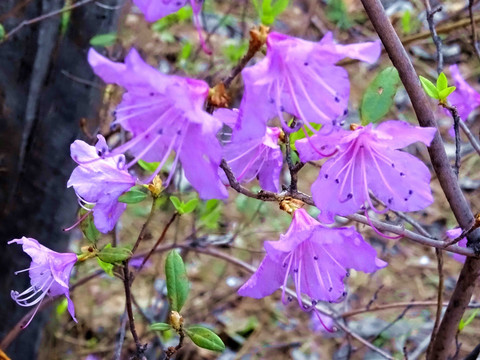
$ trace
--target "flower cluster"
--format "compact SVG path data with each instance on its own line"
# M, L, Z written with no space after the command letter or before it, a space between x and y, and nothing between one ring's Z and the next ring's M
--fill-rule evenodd
M92 49L88 53L88 60L94 72L107 83L117 84L126 90L115 112L114 126L119 126L129 134L127 141L110 150L103 136L99 135L95 147L77 139L71 146L71 157L77 164L67 184L75 190L81 207L93 215L95 226L103 233L111 232L126 207L118 198L137 183L147 184L158 177L170 158L169 174L161 182L166 189L170 184L177 165L181 163L185 176L202 199L224 199L228 197L225 174L219 169L223 159L227 162L239 183L247 183L257 178L263 190L279 192L281 188L280 176L283 165L282 142L288 133L309 129L313 134L295 143L302 162L326 159L312 188L312 198L320 211L319 222L302 209L293 210L293 220L287 232L277 241L265 241L266 256L255 273L239 290L240 295L260 298L269 295L279 288L283 289L282 300L286 304L285 292L289 278L293 279L299 304L306 311L313 310L322 322L315 305L318 301L339 302L346 296L344 281L351 268L371 274L387 264L376 257L376 251L352 228L334 228L323 225L333 222L336 215L346 216L359 210L381 212L389 210L412 211L423 209L433 202L430 186L430 173L426 165L409 153L400 150L415 142L430 144L437 129L415 127L402 121L385 121L378 125L354 126L349 130L342 129L341 123L348 110L350 84L346 70L335 64L346 56L373 64L381 54L379 41L346 45L335 44L331 32L316 43L273 32L266 39L267 53L264 59L242 71L245 89L239 110L218 109L213 115L204 109L210 86L204 81L162 73L145 62L133 48L122 62L113 62ZM29 270L32 286L23 293L12 292L12 297L21 307L39 304L45 296L66 295L70 313L74 319L74 308L69 296L68 279L78 256L74 254L59 254L44 247L33 239L22 238L11 241L21 244L33 260ZM187 1L149 0L133 0L150 22L186 6ZM132 167L141 160L158 164L155 171L146 179L139 179L131 174ZM191 0L197 24L202 1ZM231 136L220 141L219 131L231 129ZM302 295L309 296L312 307L303 306ZM384 211L377 210L375 200L385 207ZM321 125L320 132L313 129L312 123Z

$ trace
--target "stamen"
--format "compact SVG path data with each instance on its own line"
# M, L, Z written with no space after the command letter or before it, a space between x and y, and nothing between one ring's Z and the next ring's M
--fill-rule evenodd
M330 328L327 327L321 318L319 311L314 306L313 310L318 319L326 331L331 333L335 332L335 328L330 329Z
M88 216L93 210L94 209L89 209L88 212L83 215L71 226L67 228L64 228L63 231L65 232L69 231L73 229L77 226L84 220L88 217ZM85 209L83 206L81 207Z
M166 162L179 136L183 136L181 138L180 146L177 146L177 153L180 153L181 149L180 150L182 143L183 145L183 141L185 130L185 128L189 125L186 122L183 126L172 139L163 158L154 173L147 179L146 184L151 183L158 173L159 173ZM174 169L169 170L172 172Z
M40 267L45 266L41 264L33 267L30 267L25 269L14 272L15 275L17 275L17 274L32 270L34 270Z
M281 296L282 302L283 304L287 304L287 302L285 302L285 290L287 286L287 283L290 272L290 269L292 264L293 256L293 252L291 252L285 257L284 262L285 264L288 258L289 259L287 268L285 272L285 276L284 281L282 288L282 298Z
M338 150L336 147L331 153L327 154L326 154L322 152L315 146L311 140L311 138L306 129L303 123L302 126L302 127L305 134L308 142L309 144L315 151L316 152L323 157L328 157L332 156L339 151ZM307 124L309 124L308 121Z
M379 214L384 214L390 210L387 206L384 210L378 210L373 204L371 200L368 188L368 186L366 174L366 168L365 161L364 148L362 148L361 155L361 171L363 176L365 196L370 208L376 213Z
M127 151L137 144L142 141L148 136L153 133L155 128L160 126L161 122L161 119L165 117L165 115L169 115L170 112L175 111L171 108L164 113L160 118L155 121L144 131L142 133L135 136L130 140L112 150L109 155L111 156L125 153Z
M316 111L319 116L324 118L325 120L330 121L330 117L325 114L312 100L311 96L310 95L304 86L303 82L298 80L296 83L300 88L300 92L301 91L304 98L312 108ZM295 76L292 78L296 79L300 79L300 76ZM309 120L305 119L304 119L306 123Z

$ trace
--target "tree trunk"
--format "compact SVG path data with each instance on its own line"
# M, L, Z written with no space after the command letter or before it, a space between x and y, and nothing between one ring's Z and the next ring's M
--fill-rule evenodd
M119 17L119 10L99 6L92 2L72 10L66 31L61 31L61 16L55 16L29 26L25 26L0 46L0 201L0 339L13 327L28 310L17 305L10 297L10 290L24 291L29 285L29 279L26 273L15 276L12 272L29 267L30 259L18 245L7 246L7 241L24 236L36 238L42 244L57 251L66 250L69 238L61 229L74 223L77 204L73 189L66 190L66 183L74 165L69 155L69 145L81 135L79 123L82 118L95 119L101 100L100 88L89 84L95 77L87 62L87 54L90 39L95 35L114 31ZM0 22L8 32L22 21L63 8L66 0L0 0ZM7 354L16 359L35 359L43 325L47 319L45 315L37 314L35 319L7 350ZM103 5L118 6L123 0L102 0Z

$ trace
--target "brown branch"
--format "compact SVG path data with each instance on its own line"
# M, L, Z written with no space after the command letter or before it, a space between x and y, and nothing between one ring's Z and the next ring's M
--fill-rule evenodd
M460 120L459 125L460 127L464 133L466 135L472 146L479 155L480 155L480 144L470 130L465 122L461 121Z
M438 328L440 323L443 306L443 295L444 285L443 262L443 252L439 249L435 249L437 260L437 269L439 276L439 282L437 292L437 304L436 315L434 324L431 335L431 340L426 352L428 356L434 343L435 338L438 331Z
M134 357L135 360L143 360L145 351L147 347L147 344L141 344L135 325L133 311L132 307L131 286L132 279L131 274L128 267L128 260L124 262L123 270L124 280L123 278L125 292L126 304L126 309L128 317L129 323L130 331L133 337L136 347L136 353Z
M363 5L393 64L399 72L400 77L410 98L420 125L424 127L435 127L434 115L424 92L420 85L418 77L408 56L389 20L379 0L362 0ZM456 287L439 328L429 359L435 359L442 360L447 358L450 353L449 349L453 342L458 324L461 319L473 292L475 281L480 271L480 260L470 257L466 259ZM451 168L440 136L437 132L428 150L435 172L451 208L458 222L463 229L473 222L473 214L460 188L455 175ZM473 231L469 237L469 243L475 250L478 246L478 231Z
M443 7L439 6L432 10L430 3L430 0L425 0L426 13L426 17L430 32L434 43L436 47L437 71L439 75L443 70L443 61L442 40L438 35L435 27L433 18L436 13L441 11Z
M164 228L161 234L158 239L154 245L144 258L140 266L139 267L136 272L138 274L143 268L148 260L165 238L167 232L170 227L178 215L178 214L179 213L175 212L170 219Z
M230 74L222 81L226 88L230 86L233 80L238 76L248 63L254 56L262 47L265 43L269 28L262 26L257 30L255 29L250 31L250 37L249 47L247 52L237 65L233 68Z
M146 233L146 230L152 219L155 211L156 201L155 197L154 199L153 197L151 208L147 219L143 225L135 243L132 249L132 253L135 253L140 243L144 238Z

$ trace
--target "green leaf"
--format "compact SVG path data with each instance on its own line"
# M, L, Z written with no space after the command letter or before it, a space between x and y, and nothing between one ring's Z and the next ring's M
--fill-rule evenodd
M294 133L293 132L290 136L291 149L296 150L295 142L298 140L305 138L306 136L305 132L303 128L300 128L299 130ZM321 124L311 123L310 126L316 130L320 130L321 126ZM308 135L312 137L313 133L306 125L306 130ZM294 154L293 152L292 155Z
M421 76L419 76L422 86L424 90L427 94L429 96L432 98L439 100L440 99L438 91L436 86L429 80Z
M59 316L63 315L66 311L68 307L68 300L65 296L61 301L56 307L56 312L57 316Z
M199 202L200 201L196 198L190 200L182 206L183 213L186 214L193 212L197 206Z
M0 41L4 40L4 39L6 35L5 29L3 25L1 23L0 25Z
M225 351L225 346L223 342L218 335L217 335L212 331L206 328L201 326L196 325L185 329L185 332L196 345L202 348L219 352Z
M221 217L222 211L222 207L223 203L216 199L211 199L206 202L202 208L200 215L200 223L209 229L217 229L219 225L219 221Z
M172 329L171 325L170 325L166 323L161 323L161 322L159 323L155 323L150 325L150 330L155 331L166 331Z
M107 263L111 264L115 264L120 263L126 260L132 256L131 250L126 247L112 247L111 244L107 244L97 255L100 260Z
M282 13L287 8L289 4L289 0L278 0L272 5L271 10L274 16L275 17L276 17Z
M160 162L147 162L140 159L138 162L137 162L140 167L146 171L153 173L155 172L160 164Z
M473 321L477 315L480 310L480 309L475 309L469 317L465 320L461 319L460 323L459 324L459 331L461 331Z
M441 91L440 90L439 96L440 100L446 100L448 96L456 90L456 87L454 86L450 86L452 87L447 87L447 88Z
M440 92L448 87L448 81L446 75L442 72L441 72L438 77L436 83L436 87L439 93Z
M176 210L180 213L181 213L182 209L182 203L179 199L178 197L174 196L170 196L170 200L174 206Z
M128 204L135 204L141 202L146 199L148 195L144 189L143 187L135 186L130 189L130 190L119 197L117 201Z
M96 35L90 39L90 45L95 46L105 47L114 45L117 39L117 34L115 33L108 33L106 34L102 34Z
M66 32L68 28L68 26L70 22L71 14L71 10L67 11L63 11L61 15L61 24L60 31L63 36ZM71 6L72 4L72 0L65 0L64 6L62 10Z
M408 34L410 33L412 29L411 22L411 12L408 10L406 10L403 14L401 19L402 29L402 30L404 34Z
M397 70L393 67L387 67L378 74L370 84L366 90L361 103L361 117L362 125L366 125L370 123L375 123L382 119L387 114L393 103L395 95L400 84L400 79Z
M187 300L190 286L186 271L185 266L181 257L177 251L173 250L168 254L165 265L166 283L169 303L172 310L179 312Z
M114 266L113 264L102 261L99 257L97 257L97 261L100 267L104 270L106 274L112 277L114 277L113 270Z
M81 222L80 227L80 228L84 235L87 240L92 244L96 244L101 235L101 234L97 229L94 223L93 215L91 211L86 218ZM85 210L81 209L80 214L81 216L85 214Z

